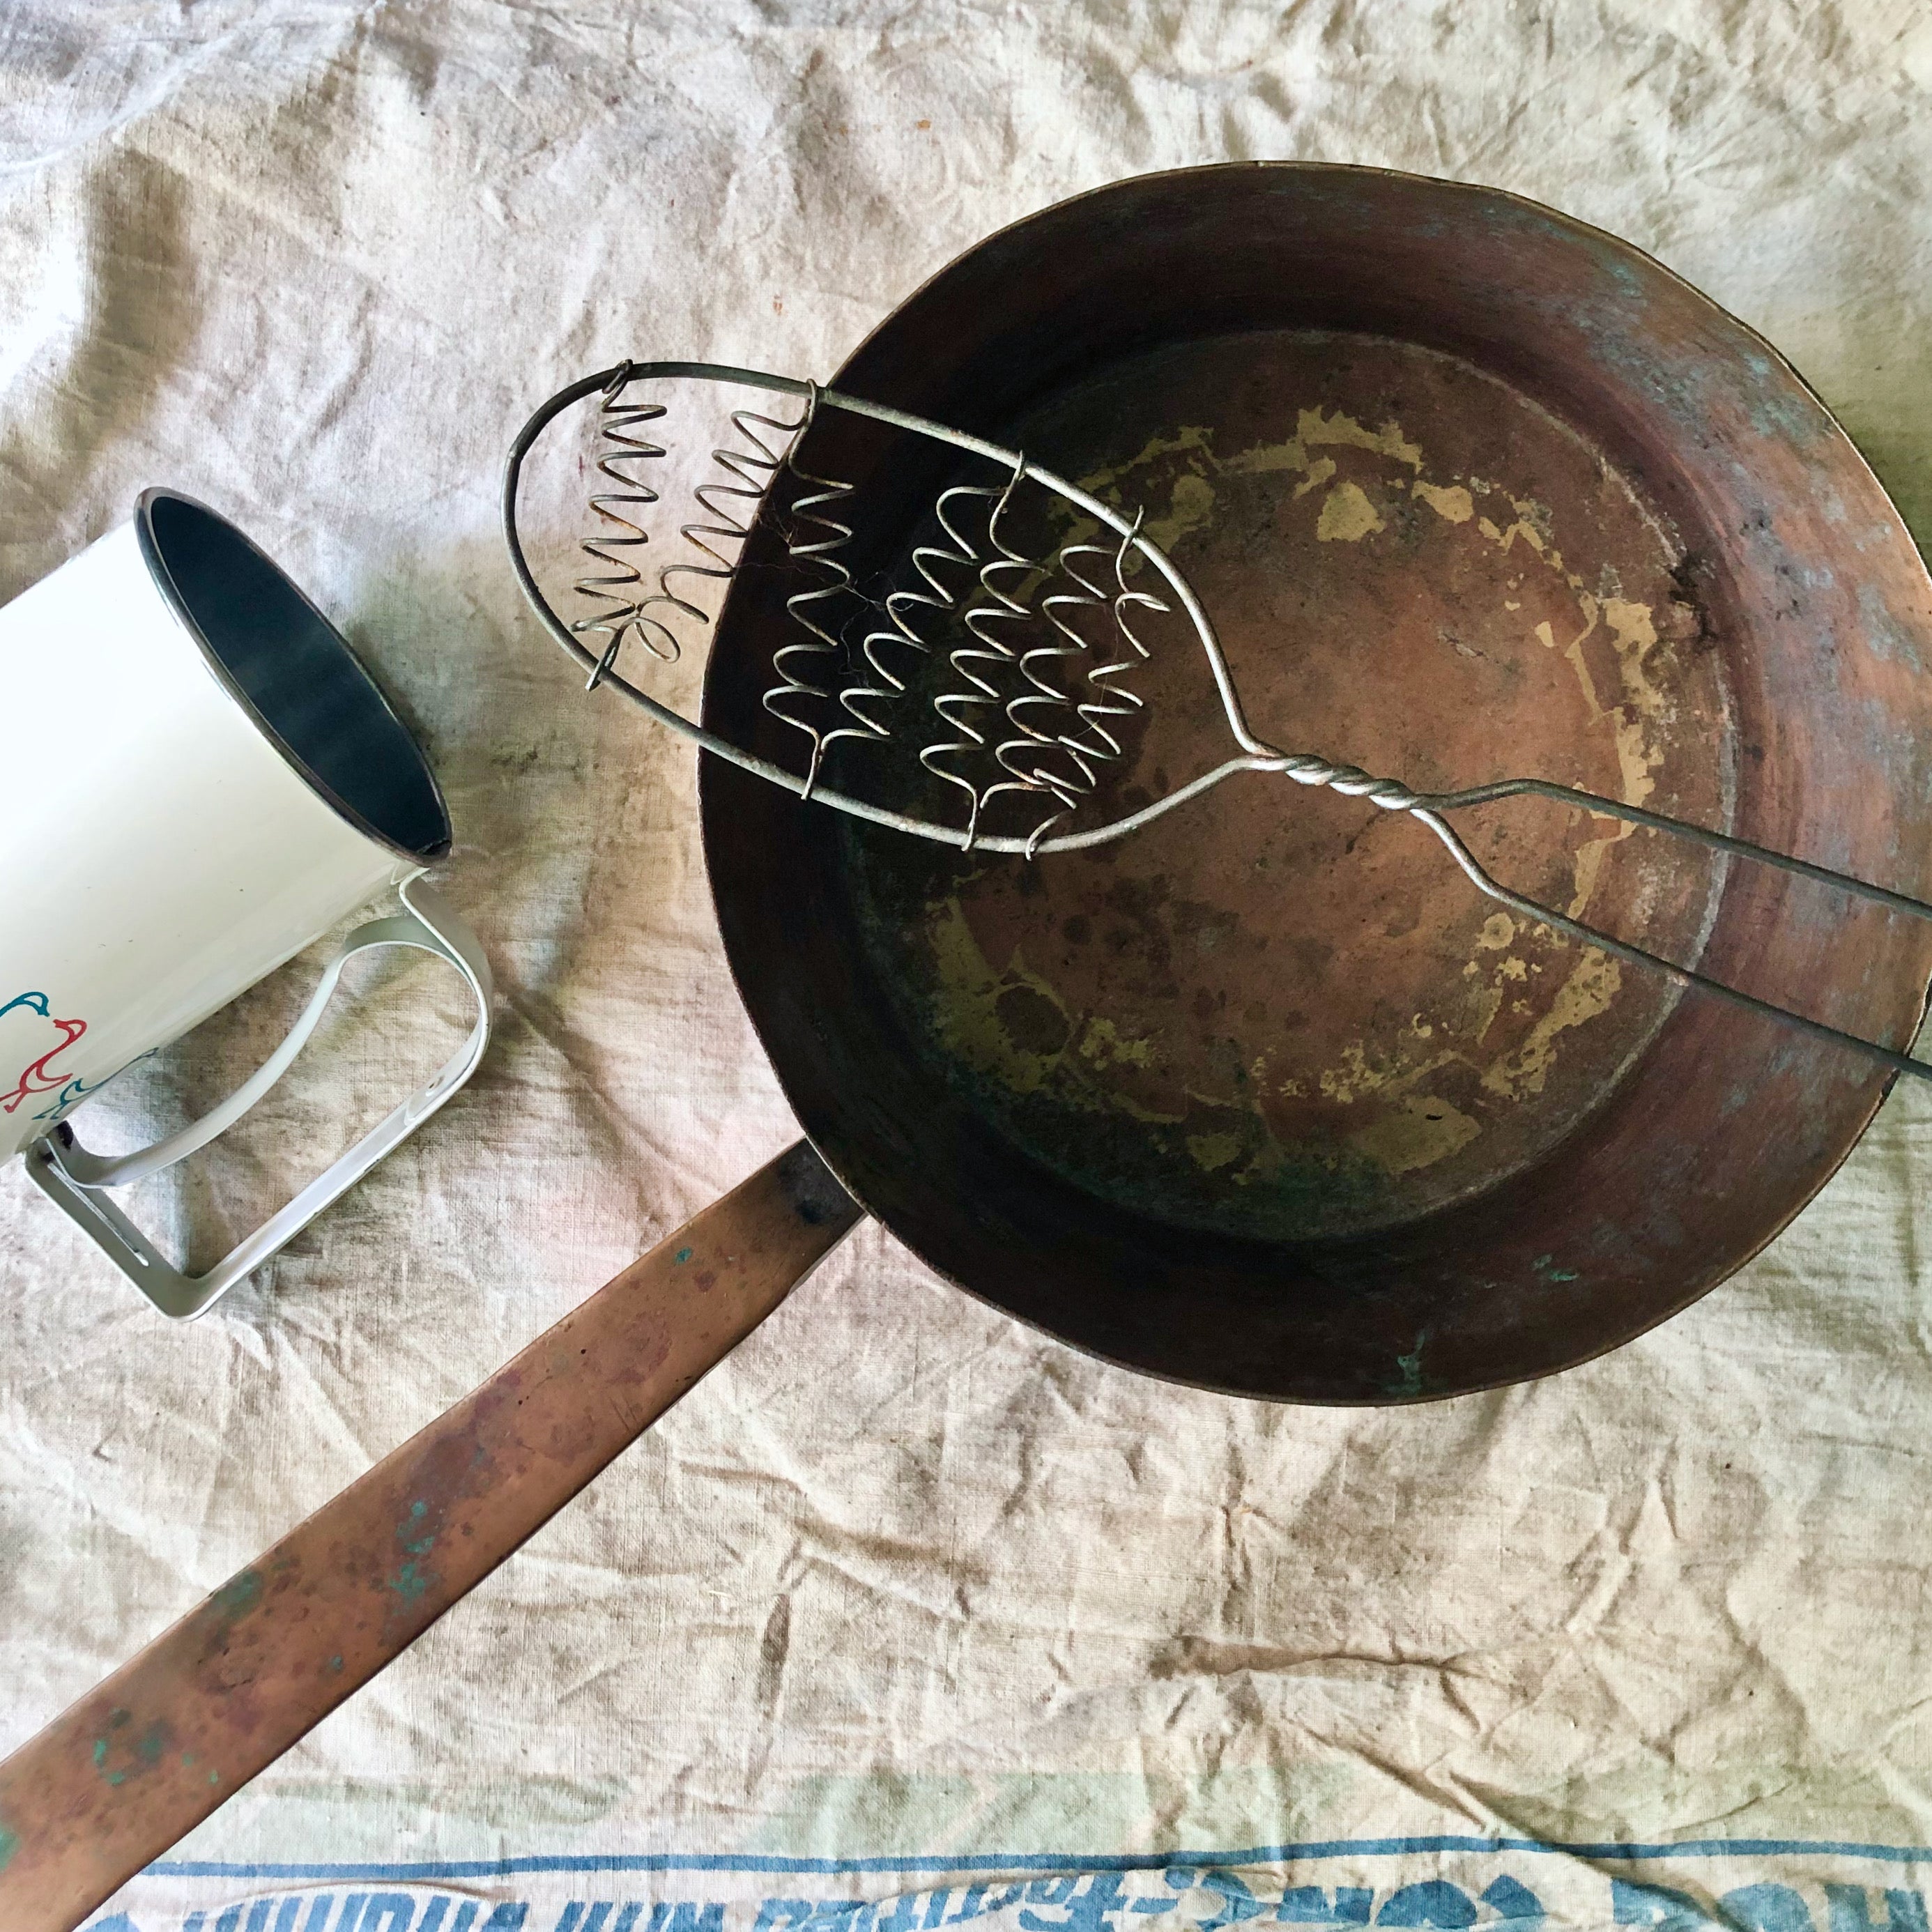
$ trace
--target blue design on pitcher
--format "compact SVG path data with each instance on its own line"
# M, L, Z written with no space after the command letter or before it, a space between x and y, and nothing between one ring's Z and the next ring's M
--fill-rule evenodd
M110 1082L106 1080L89 1084L76 1076L66 1084L53 1103L30 1117L37 1122L54 1122L81 1100L98 1091Z

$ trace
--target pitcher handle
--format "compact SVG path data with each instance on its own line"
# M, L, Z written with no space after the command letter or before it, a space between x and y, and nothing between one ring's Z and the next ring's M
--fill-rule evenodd
M419 876L401 885L404 913L361 926L345 939L288 1035L268 1060L224 1102L170 1137L124 1156L104 1158L83 1148L64 1123L25 1150L26 1169L35 1184L80 1226L164 1313L178 1320L197 1316L236 1282L264 1263L446 1102L471 1077L488 1045L493 983L489 966L473 932L441 896ZM477 1019L464 1044L428 1084L409 1096L273 1216L202 1275L188 1276L170 1265L104 1190L145 1178L200 1148L234 1124L279 1080L319 1024L349 959L366 950L389 946L413 946L442 958L462 975L475 1000Z

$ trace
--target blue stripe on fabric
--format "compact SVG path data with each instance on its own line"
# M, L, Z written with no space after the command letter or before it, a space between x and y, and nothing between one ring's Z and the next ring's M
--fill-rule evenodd
M1778 1839L1706 1839L1661 1843L1575 1843L1467 1834L1324 1840L1213 1851L1174 1851L1139 1854L970 1853L838 1858L745 1853L568 1854L416 1863L296 1864L191 1860L156 1862L146 1874L164 1877L291 1880L430 1882L563 1873L707 1872L808 1875L1024 1870L1078 1872L1293 1864L1322 1859L1436 1852L1513 1853L1556 1856L1593 1862L1645 1862L1688 1858L1819 1856L1859 1858L1894 1864L1932 1862L1932 1848L1850 1841Z

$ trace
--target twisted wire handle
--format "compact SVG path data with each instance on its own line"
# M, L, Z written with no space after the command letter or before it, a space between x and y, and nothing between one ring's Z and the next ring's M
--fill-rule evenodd
M1285 755L1257 769L1277 770L1300 784L1366 799L1382 809L1409 815L1432 831L1465 874L1485 896L1526 918L1540 922L1626 962L1654 969L1678 986L1708 993L1815 1039L1853 1050L1893 1071L1932 1081L1932 1064L1744 991L1603 931L1502 884L1490 874L1442 815L1516 796L1538 796L1664 833L1834 887L1896 912L1932 922L1932 904L1743 839L1551 781L1516 778L1447 793L1420 794L1399 782L1308 754Z

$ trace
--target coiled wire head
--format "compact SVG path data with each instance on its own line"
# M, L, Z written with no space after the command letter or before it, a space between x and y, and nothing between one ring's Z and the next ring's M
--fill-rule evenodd
M548 630L586 670L589 688L608 685L705 748L806 798L947 844L1033 855L1117 838L1238 768L1280 769L1282 757L1249 733L1207 613L1141 523L1015 452L920 418L790 378L706 364L624 364L563 390L531 419L512 453L506 499L506 531L520 582ZM770 506L781 515L785 556L805 584L784 598L790 635L775 651L762 708L803 739L802 772L719 738L668 708L625 673L626 645L670 663L710 621L694 590L735 576L758 518ZM850 567L856 510L851 484L802 469L795 458L817 414L839 410L962 450L987 466L986 480L948 484L932 503L933 538L912 547L880 592L861 592ZM1101 824L1094 808L1106 768L1118 765L1148 706L1132 675L1150 656L1136 617L1180 610L1191 625L1218 688L1237 754L1180 791ZM528 569L514 518L522 460L556 414L595 394L600 398L592 520L574 591L593 608L566 620L551 608ZM668 448L653 433L669 407L642 388L656 378L691 377L793 396L802 406L790 417L740 406L711 458L715 473L693 493L703 514L678 526L674 550L652 529ZM1076 532L1042 555L1022 548L1012 536L1016 497L1024 485L1046 492ZM885 801L904 794L909 764L958 796L956 820L902 812ZM1038 807L1023 832L988 832L988 808L1002 797Z

